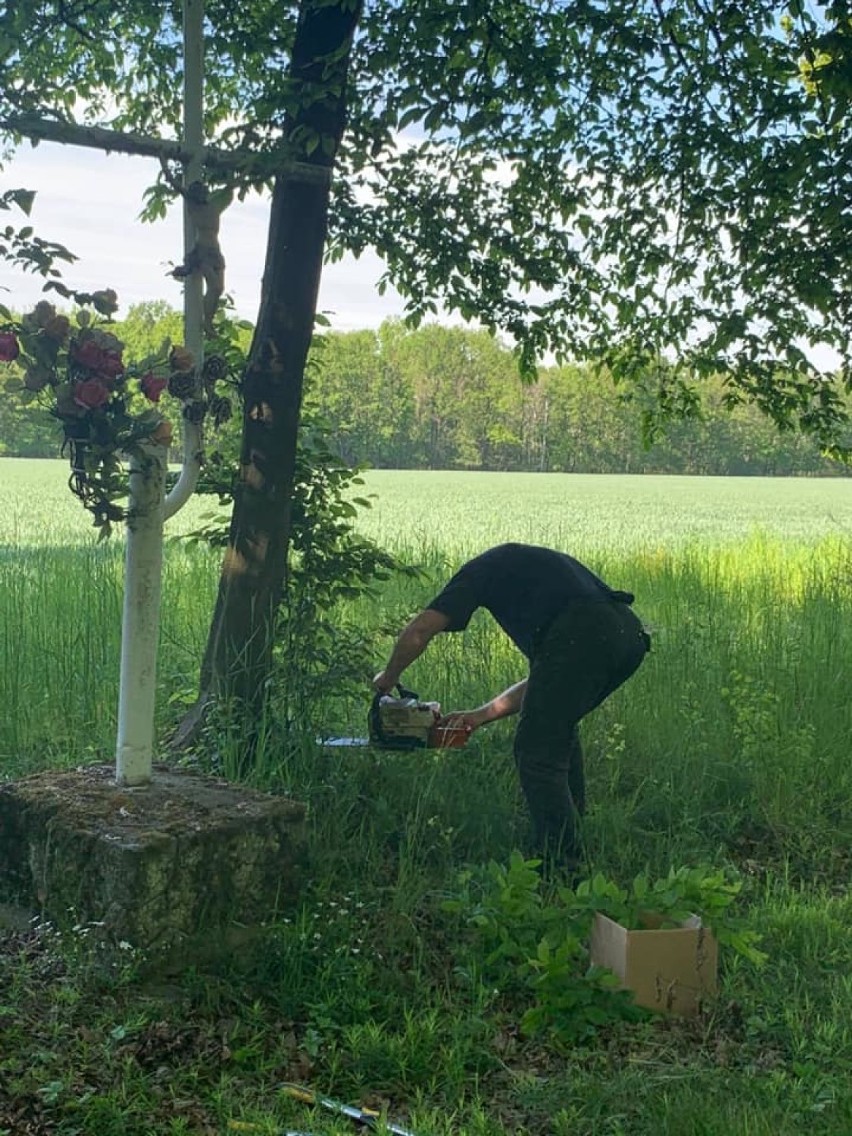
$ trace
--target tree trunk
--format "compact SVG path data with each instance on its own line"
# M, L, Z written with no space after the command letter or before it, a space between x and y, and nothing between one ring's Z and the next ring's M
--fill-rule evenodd
M210 700L221 696L241 703L251 719L262 707L272 660L276 614L285 584L295 460L305 365L313 331L326 236L331 170L345 125L345 95L352 40L362 7L360 0L330 5L319 0L303 0L290 65L295 109L285 119L284 138L299 139L305 157L279 174L274 183L260 310L244 381L244 415L239 478L216 602L202 666L199 700L178 728L174 745L190 742ZM307 92L316 92L306 106Z

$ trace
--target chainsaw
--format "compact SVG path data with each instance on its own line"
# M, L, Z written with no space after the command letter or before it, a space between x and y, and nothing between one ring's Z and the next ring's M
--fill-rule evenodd
M418 694L399 685L395 687L398 697L379 693L374 695L368 714L368 738L338 738L326 739L321 743L324 748L353 747L357 748L370 747L390 750L405 751L423 748L459 748L465 745L471 733L470 727L442 725L440 703L421 701Z
M402 750L430 747L430 741L440 721L440 704L433 702L421 702L417 693L407 689L398 684L395 689L399 697L395 698L387 694L377 693L373 698L368 717L369 738L371 745L382 748Z

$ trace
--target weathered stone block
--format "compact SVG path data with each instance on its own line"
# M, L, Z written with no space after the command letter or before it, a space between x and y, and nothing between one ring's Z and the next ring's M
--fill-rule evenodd
M176 947L227 939L231 928L257 928L291 905L299 891L299 871L304 859L304 806L286 797L268 795L221 780L156 765L152 783L135 789L116 785L112 767L90 766L71 771L52 771L0 785L0 901L31 909L61 928L79 924L100 924L103 938L114 943L125 941L143 952L173 952Z

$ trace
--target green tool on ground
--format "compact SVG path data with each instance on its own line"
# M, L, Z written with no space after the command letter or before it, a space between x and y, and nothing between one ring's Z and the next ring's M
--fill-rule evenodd
M285 1094L308 1105L317 1106L346 1117L355 1123L370 1128L376 1128L382 1120L381 1114L374 1110L352 1106L321 1096L309 1088L295 1084L285 1083L279 1087ZM416 1136L411 1131L389 1122L384 1121L385 1131L393 1136Z

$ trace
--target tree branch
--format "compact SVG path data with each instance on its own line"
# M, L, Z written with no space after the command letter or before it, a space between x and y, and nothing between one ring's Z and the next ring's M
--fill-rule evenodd
M191 157L178 140L155 138L133 133L124 133L97 126L85 126L65 120L43 118L38 113L8 114L0 117L0 130L6 130L37 141L47 141L96 149L106 152L117 152L185 163ZM290 161L277 168L273 163L264 176L279 176L286 180L322 184L328 183L332 177L330 168L309 163ZM209 146L203 150L203 163L207 169L237 172L250 161L256 165L257 154L239 150L225 151Z
M65 120L42 118L38 113L16 113L0 116L0 128L16 133L35 141L48 141L97 149L107 152L116 152L185 161L189 156L177 140L152 138L137 134L119 132L96 126L85 126Z

